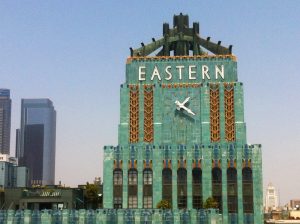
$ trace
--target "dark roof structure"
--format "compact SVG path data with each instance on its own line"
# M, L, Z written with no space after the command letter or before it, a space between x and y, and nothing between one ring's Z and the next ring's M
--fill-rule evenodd
M190 50L192 53L192 55L201 55L208 54L201 49L205 49L212 53L216 55L232 55L232 44L227 48L221 45L221 41L214 43L210 41L210 36L205 39L200 37L199 30L199 23L194 22L192 28L189 27L189 19L188 15L184 15L181 13L178 15L174 15L173 20L173 29L170 29L168 22L163 24L163 37L158 40L152 39L152 43L147 44L141 43L141 47L137 49L130 48L131 57L143 57L148 56L156 51L161 48L155 56L186 56L190 55Z

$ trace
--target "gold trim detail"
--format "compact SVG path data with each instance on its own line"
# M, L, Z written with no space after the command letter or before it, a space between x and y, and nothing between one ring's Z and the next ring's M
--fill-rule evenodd
M194 168L198 168L202 169L202 165L201 167L202 163L201 165L202 161L199 159L197 160L193 159L192 163L193 165L192 166L193 170Z
M211 83L210 86L210 126L211 142L219 142L220 140L220 111L219 92L219 84L215 84Z
M161 87L164 88L198 88L202 86L202 84L200 83L171 83L167 84L162 84Z
M132 168L137 169L137 160L128 160L128 168L130 169L134 169Z
M149 160L148 166L145 159L144 161L143 159L143 167L144 169L148 168L152 169L153 167L152 166L152 162L153 164L152 160Z
M119 166L116 159L115 161L114 159L114 169L118 169L116 168L122 169L123 161L121 160L119 160Z
M234 104L234 84L232 83L224 83L224 93L225 113L225 139L229 142L235 141L235 123Z
M221 160L217 159L218 160L212 160L212 168L221 168ZM217 161L217 165L216 162L215 161Z
M252 163L251 159L246 159L248 160L243 159L243 165L242 166L243 168L248 167L252 169Z
M163 168L168 168L172 169L172 160L168 159L164 159L163 162ZM167 164L167 160L168 162L168 167Z
M193 60L200 59L230 59L234 61L237 61L237 57L233 55L211 55L206 54L206 55L187 56L147 56L143 57L139 56L129 57L127 59L127 64L130 63L135 60L136 61L155 60L185 60L189 59Z
M131 85L129 86L130 90L130 140L129 138L130 143L137 143L139 139L139 89L138 85Z
M150 143L152 143L154 138L153 127L153 85L144 85L144 141Z

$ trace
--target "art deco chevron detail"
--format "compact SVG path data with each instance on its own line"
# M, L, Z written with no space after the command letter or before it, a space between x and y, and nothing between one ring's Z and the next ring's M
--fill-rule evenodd
M220 141L220 111L219 92L219 84L210 84L210 126L211 142L216 142Z
M224 83L224 93L225 113L225 139L230 142L235 141L235 125L234 106L234 85L231 83Z
M151 85L145 85L144 88L144 141L149 143L153 142L153 101L153 86Z
M138 85L130 85L130 140L129 138L130 143L137 143L139 139L139 89Z

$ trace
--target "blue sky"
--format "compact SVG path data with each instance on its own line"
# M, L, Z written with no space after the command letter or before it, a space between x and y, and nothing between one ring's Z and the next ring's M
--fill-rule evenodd
M224 46L233 45L233 52L238 58L238 68L239 80L244 83L245 105L245 116L247 124L247 134L249 143L261 143L263 147L263 164L264 186L271 182L280 190L282 204L293 198L300 198L300 141L299 94L300 10L300 1L178 1L54 1L0 1L0 88L10 88L13 102L11 151L14 155L15 139L15 129L19 127L20 119L20 98L51 98L57 111L57 132L56 181L61 180L65 185L75 186L93 180L95 176L102 176L102 146L117 144L117 127L119 120L119 87L125 77L125 63L129 53L129 47L138 48L141 42L150 42L152 37L159 38L162 34L162 23L167 22L172 25L173 15L181 12L190 16L190 22L200 22L200 35L204 37L210 36L213 41L221 40Z

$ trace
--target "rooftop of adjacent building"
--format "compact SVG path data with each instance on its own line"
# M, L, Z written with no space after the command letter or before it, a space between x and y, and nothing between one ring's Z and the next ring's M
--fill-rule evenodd
M8 97L9 99L10 95L10 90L9 89L1 88L0 89L0 97Z
M21 99L22 107L53 107L53 103L50 99L46 98L37 98L33 99L33 98L31 99Z
M1 154L0 152L0 162L7 162L11 163L16 164L18 163L18 159L9 155L10 154Z

